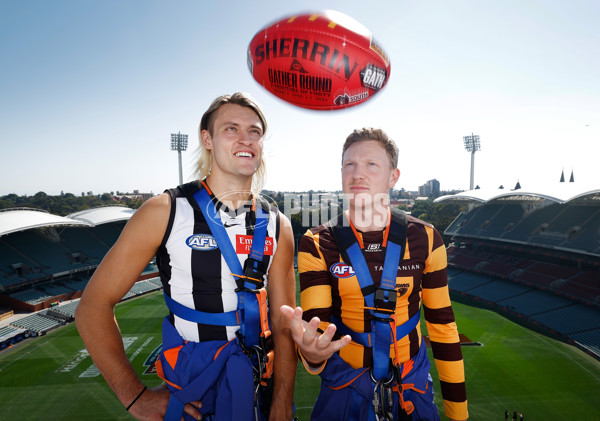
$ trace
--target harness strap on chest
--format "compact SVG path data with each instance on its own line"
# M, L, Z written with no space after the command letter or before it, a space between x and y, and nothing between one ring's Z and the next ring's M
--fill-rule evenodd
M171 395L165 420L180 420L185 403L198 399L200 390L207 390L226 383L225 391L235 391L236 404L232 405L233 399L221 405L221 413L231 413L226 419L251 419L250 414L245 412L254 399L254 412L257 417L257 394L249 395L249 404L241 405L241 401L237 401L243 393L253 390L252 383L257 387L258 382L268 379L272 374L273 361L272 340L268 324L266 290L264 286L264 278L266 271L262 262L264 254L269 214L260 206L253 207L255 217L253 239L249 257L246 260L243 269L207 187L203 182L204 186L192 194L184 191L189 198L193 197L204 217L225 261L236 281L238 304L236 310L222 313L211 313L199 311L185 306L164 294L166 304L171 312L182 319L201 324L224 326L241 326L236 333L238 340L234 341L235 347L231 345L224 347L230 351L226 354L220 348L215 354L214 361L221 363L208 365L207 371L186 382L186 386L182 388L166 379L179 377L174 367L161 376L170 386ZM180 338L174 327L166 319L163 325L163 346L165 341L165 334ZM211 346L215 341L193 344L199 348ZM179 367L181 376L188 371L188 367ZM228 379L221 382L216 380L224 376ZM215 383L206 382L210 377ZM221 399L215 400L218 407ZM232 352L233 348L241 352ZM263 375L256 376L257 371Z
M223 326L235 326L240 324L238 311L233 311L221 313L211 313L199 311L185 306L174 300L163 291L165 302L168 308L172 313L185 320L199 324Z
M334 315L330 316L330 321L337 326L337 333L343 336L350 335L353 341L365 347L372 347L375 342L375 340L373 332L355 332L348 327L338 318ZM421 311L419 311L404 323L396 327L396 339L399 340L410 333L417 325L419 323Z
M262 262L267 231L268 219L268 213L264 211L260 205L255 208L256 219L250 255L242 268L236 252L223 225L218 211L215 207L206 185L193 195L203 215L228 266L236 280L238 287L236 291L238 299L238 307L240 331L246 347L258 346L261 333L261 310L257 290L264 287L263 278L265 273Z
M336 218L337 223L332 226L334 237L344 260L352 266L365 300L365 304L372 316L370 341L373 351L373 375L376 380L388 378L389 366L389 352L392 341L391 318L395 311L397 295L396 288L396 278L398 265L403 257L406 234L406 222L405 215L390 211L388 215L389 224L384 235L384 240L382 247L385 251L385 255L381 281L379 287L375 286L361 247L350 221L342 214L341 222Z

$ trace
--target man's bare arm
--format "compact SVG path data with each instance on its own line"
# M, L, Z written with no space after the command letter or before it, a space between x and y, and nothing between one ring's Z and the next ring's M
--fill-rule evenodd
M296 285L293 264L294 247L293 234L289 220L283 214L280 219L280 235L276 254L270 268L268 280L268 290L271 327L273 334L275 350L274 385L273 400L270 415L270 420L291 420L293 415L293 395L297 361L294 343L290 333L289 322L279 309L283 305L294 306Z
M122 404L126 407L138 396L145 386L138 378L126 355L123 345L121 333L114 315L114 307L137 281L142 271L158 250L167 226L170 209L170 198L167 193L150 199L137 211L126 225L117 241L105 257L90 280L86 288L76 311L76 322L78 330L93 361ZM146 390L129 410L137 419L161 420L166 412L169 396L168 389L162 386ZM186 411L196 418L200 415L198 411L186 404Z

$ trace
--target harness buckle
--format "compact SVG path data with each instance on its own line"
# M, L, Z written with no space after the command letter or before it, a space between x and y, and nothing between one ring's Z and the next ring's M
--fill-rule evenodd
M386 387L390 387L396 378L394 370L388 379L383 379L379 380L375 379L373 372L373 367L371 367L369 371L369 373L371 381L377 385L380 384Z
M397 293L395 289L382 288L380 287L375 290L374 297L374 304L376 309L390 312L394 312L396 307L397 297Z
M274 343L272 335L270 331L267 331L259 337L260 344L260 348L262 349L265 354L267 354L274 349Z
M267 335L261 335L259 339L261 345L257 345L250 347L245 346L242 333L238 330L236 334L239 344L245 354L249 357L252 362L257 361L255 366L253 362L253 374L254 380L257 390L259 385L266 386L266 381L273 375L274 353L274 345L272 336L269 330Z
M252 258L248 257L244 263L243 271L244 277L236 279L238 287L235 292L242 291L255 292L264 286L264 277L266 273L263 262ZM247 288L247 284L253 285L253 288Z

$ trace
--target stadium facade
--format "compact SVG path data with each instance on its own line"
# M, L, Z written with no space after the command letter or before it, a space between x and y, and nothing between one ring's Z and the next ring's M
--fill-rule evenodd
M454 299L495 309L527 326L552 335L576 346L600 359L600 188L592 188L573 182L561 182L552 186L528 188L517 183L514 189L477 189L437 198L435 202L455 201L469 204L468 210L457 216L444 232L445 237L450 239L448 249L448 264L449 286Z
M440 197L435 202L456 201L469 204L469 210L458 215L443 233L450 240L447 248L449 284L453 298L467 303L492 308L531 328L550 334L574 345L600 359L600 190L572 182L541 188L516 185L514 189L478 189ZM109 206L82 211L63 217L32 209L12 209L0 211L0 349L27 337L42 334L72 320L78 300L90 277L135 211L122 206ZM151 261L140 279L124 299L161 288L156 267Z
M135 211L129 208L120 206L108 206L81 211L64 217L33 209L19 208L0 211L0 350L30 336L37 336L73 320L78 301L89 279L104 256L112 246ZM161 288L156 267L150 262L144 273L125 298Z

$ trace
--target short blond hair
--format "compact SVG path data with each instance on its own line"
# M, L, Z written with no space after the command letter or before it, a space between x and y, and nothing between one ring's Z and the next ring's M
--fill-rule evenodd
M362 141L366 141L370 140L379 142L384 146L392 168L393 169L398 167L399 150L395 143L383 130L376 128L363 128L361 129L356 129L347 137L343 146L342 159L346 151L353 144Z

